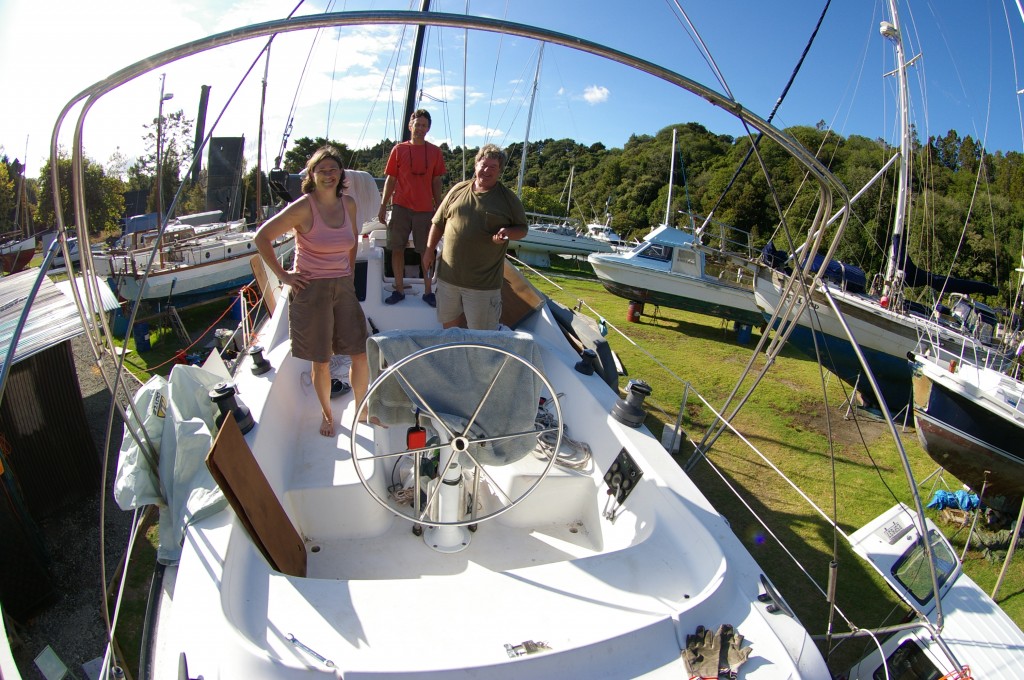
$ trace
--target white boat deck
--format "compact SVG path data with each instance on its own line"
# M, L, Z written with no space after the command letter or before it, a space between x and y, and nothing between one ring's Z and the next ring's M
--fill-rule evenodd
M557 468L519 506L480 525L463 552L439 553L412 532L412 523L382 508L360 483L349 455L352 394L334 400L337 437L319 437L316 397L301 375L309 366L289 356L287 341L265 353L276 370L257 378L244 367L236 382L258 425L245 437L306 546L307 574L303 579L273 571L228 510L197 523L188 530L181 562L168 580L158 632L157 667L173 669L178 652L186 649L190 673L213 677L315 677L341 668L345 678L450 676L471 677L686 677L681 651L698 625L733 624L755 648L744 677L813 677L826 669L798 621L783 614L770 614L759 600L761 571L725 523L667 454L656 460L641 457L651 435L625 426L607 416L617 397L595 376L580 376L554 346L538 336L547 377L561 393L564 422L593 450L593 461L581 471ZM602 515L608 501L603 475L623 447L635 455L645 474L613 523ZM358 426L358 446L383 451L404 451L405 427ZM494 472L493 482L509 489L525 488L545 466L530 455ZM371 486L382 489L393 464L387 459L360 463ZM507 649L528 642L547 646L512 661ZM595 381L588 390L573 386L580 381Z

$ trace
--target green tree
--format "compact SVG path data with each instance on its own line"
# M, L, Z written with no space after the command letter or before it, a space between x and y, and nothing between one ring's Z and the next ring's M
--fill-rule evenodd
M119 178L107 176L102 166L86 156L83 165L84 182L83 187L87 223L90 235L98 235L105 231L117 230L124 208L124 184ZM59 202L65 225L69 227L74 226L74 217L71 201L71 159L62 149L58 158L58 176L60 191L60 198ZM39 221L46 225L56 225L53 202L48 198L52 196L51 169L51 162L49 159L41 169L39 181L39 193L48 200L42 200L38 207Z
M0 231L7 232L16 228L14 221L14 216L16 205L16 184L14 178L11 173L7 157L4 156L0 158Z
M353 155L346 145L342 143L328 140L322 137L313 138L302 137L295 140L292 147L285 152L282 167L290 173L299 173L304 168L306 163L316 150L325 145L329 144L335 146L342 155L346 167L354 167L349 160Z

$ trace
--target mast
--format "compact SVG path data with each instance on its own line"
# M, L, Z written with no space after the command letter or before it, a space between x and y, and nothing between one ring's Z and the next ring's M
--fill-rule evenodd
M902 274L902 269L898 261L897 245L903 233L907 206L907 198L909 191L909 166L912 149L911 144L909 118L909 100L906 75L907 65L897 11L896 0L889 0L892 23L882 21L880 28L881 35L893 42L896 61L895 73L898 81L900 114L900 128L901 132L897 198L895 220L892 232L884 285L886 294L890 295L903 286L896 279L898 274Z
M270 51L271 43L274 36L271 37L267 45L265 60L265 69L262 81L260 114L259 121L257 145L257 161L255 181L256 181L255 193L256 203L256 210L255 221L257 225L262 225L262 186L263 182L262 169L262 146L264 134L264 119L266 95L268 82Z
M408 127L408 123L415 108L417 83L420 60L426 26L421 24L417 26L412 59L410 67L409 83L402 125L402 141L408 141L411 137L411 133ZM422 0L420 12L429 12L430 6L430 0Z
M670 223L673 188L676 141L677 130L673 128L672 135L672 146L669 181L668 188L668 196L666 208L665 223L666 226L671 226Z
M525 133L520 167L517 186L517 195L521 198L525 172L529 135L541 67L545 43L541 43L532 89L526 129Z

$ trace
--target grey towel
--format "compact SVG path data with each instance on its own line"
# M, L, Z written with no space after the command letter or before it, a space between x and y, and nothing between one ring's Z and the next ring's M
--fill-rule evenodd
M427 404L444 422L455 435L464 435L467 425L479 406L480 410L471 428L472 439L533 431L537 409L543 383L527 366L498 352L477 347L440 349L402 367L399 374L372 389L368 412L386 425L412 424L416 406L428 414ZM371 381L375 381L385 368L422 349L459 343L470 343L500 348L526 360L543 372L539 350L529 334L519 332L470 330L455 328L442 331L430 330L392 331L370 336L367 345ZM486 445L474 446L470 453L481 463L499 465L514 462L536 447L536 436L524 435Z

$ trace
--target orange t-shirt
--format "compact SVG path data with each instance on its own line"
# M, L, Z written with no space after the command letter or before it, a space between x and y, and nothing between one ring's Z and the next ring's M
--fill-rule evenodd
M396 185L392 198L392 203L417 212L433 212L435 208L432 186L433 178L444 175L446 170L441 150L436 146L426 142L422 145L414 145L410 142L402 142L393 147L385 168L385 174L396 178Z

